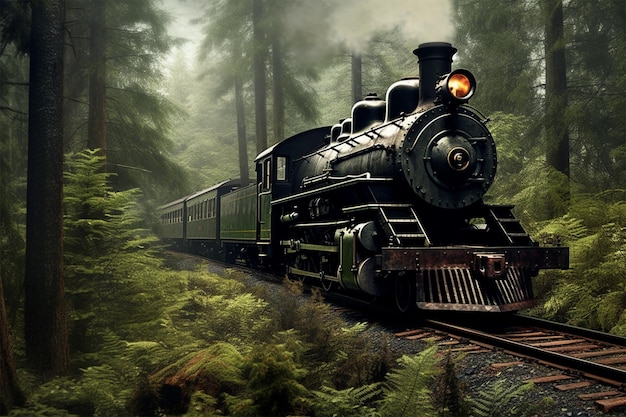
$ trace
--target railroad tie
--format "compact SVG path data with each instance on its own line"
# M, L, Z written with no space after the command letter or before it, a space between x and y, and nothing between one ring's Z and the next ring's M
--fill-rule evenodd
M603 412L606 413L610 411L614 408L621 406L626 405L626 397L618 397L614 398L594 401L596 402L595 403L601 407Z

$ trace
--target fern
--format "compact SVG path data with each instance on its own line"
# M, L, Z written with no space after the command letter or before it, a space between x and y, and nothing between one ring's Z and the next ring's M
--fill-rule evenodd
M264 334L268 333L270 321L263 313L267 308L268 303L248 293L230 298L220 294L211 296L198 296L193 299L194 308L199 309L197 316L198 327L203 333L198 336L210 341L224 340L243 348L257 340Z
M31 394L27 407L21 410L15 410L11 412L11 416L63 416L90 415L102 417L116 417L122 415L127 415L126 402L130 397L133 380L128 378L109 365L101 365L97 366L91 366L81 370L82 375L79 379L57 378L38 385Z
M561 216L563 217L540 223L539 227L536 231L532 231L533 237L538 241L545 244L556 244L560 243L567 244L572 241L583 238L589 235L589 230L581 219L574 218L569 215Z
M472 407L471 415L475 417L517 417L527 415L527 404L522 403L523 396L529 391L533 389L533 383L527 383L520 385L515 385L504 379L499 379L478 392L478 396L469 400Z
M542 243L554 244L561 242L570 248L570 269L563 271L557 270L543 271L534 283L537 296L546 301L542 305L531 312L548 318L581 326L605 331L609 330L622 334L626 333L622 312L626 306L626 297L622 296L626 286L626 205L624 201L626 190L620 189L612 189L597 194L579 193L572 196L570 211L567 215L537 224L531 234Z
M617 330L615 328L617 323L619 323L621 317L626 309L626 293L622 288L622 290L610 292L603 297L597 307L597 315L595 315L598 322L598 328L605 332Z
M626 336L626 309L623 309L617 321L616 322L610 330L611 333L624 336L625 334Z
M164 368L151 376L151 380L157 383L164 383L189 387L191 390L201 389L210 394L217 394L220 388L226 386L238 386L243 384L241 365L244 359L235 346L225 343L217 343L203 350L189 354L172 364Z
M247 391L248 395L258 407L260 415L289 415L301 407L307 407L308 401L308 391L300 382L307 374L307 370L299 363L295 361L293 353L288 350L285 345L269 343L271 344L257 345L246 359L244 366L244 375L247 379Z
M384 385L385 396L382 402L380 410L383 416L391 416L422 415L427 416L435 414L431 386L435 380L436 375L441 371L437 368L437 346L431 346L413 357L405 355L398 359L399 367L392 370L388 375Z
M84 396L91 399L94 405L94 415L102 417L115 417L125 412L126 403L131 394L130 383L125 386L120 384L120 379L126 380L125 375L121 375L109 365L104 365L100 366L93 366L82 370L83 376L80 381L80 388L83 392Z
M597 229L606 223L613 222L619 223L622 222L626 213L626 189L610 189L597 194L581 193L573 195L570 210L570 216L577 218L582 219L587 226L592 229Z
M560 321L567 321L567 313L571 311L575 306L578 300L580 300L581 296L586 293L586 289L573 282L565 282L556 287L550 296L545 300L543 307L544 315L550 319Z
M379 415L373 406L374 402L382 395L382 388L380 382L359 387L353 387L342 390L338 390L325 386L320 391L312 391L316 399L315 404L316 416L325 417L332 417L336 416L349 417L374 417Z
M569 189L568 178L564 175L547 166L540 157L533 160L523 162L524 168L518 173L504 177L500 176L494 185L493 193L500 195L492 199L496 203L510 204L512 201L516 206L516 213L524 225L531 225L535 222L548 220L566 213L567 209L567 195L565 191Z

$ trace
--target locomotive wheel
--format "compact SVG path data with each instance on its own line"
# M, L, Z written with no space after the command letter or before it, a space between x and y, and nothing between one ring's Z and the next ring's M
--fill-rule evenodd
M302 275L291 273L289 271L290 266L301 270L306 263L307 262L302 259L300 255L295 255L297 256L290 257L288 260L285 274L286 278L292 281L298 281L304 283L306 279L306 277Z
M395 279L394 293L395 297L396 307L400 312L405 313L412 311L416 308L415 297L415 280L412 278L404 275L402 276L397 276Z

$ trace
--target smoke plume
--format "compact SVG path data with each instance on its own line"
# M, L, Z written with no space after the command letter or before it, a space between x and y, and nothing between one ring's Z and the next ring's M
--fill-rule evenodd
M314 40L306 46L315 49L319 48L342 47L357 53L363 52L369 41L379 33L397 30L406 42L416 45L420 43L434 41L452 41L454 30L452 22L453 10L450 0L318 0L298 3L286 11L286 26L295 38Z

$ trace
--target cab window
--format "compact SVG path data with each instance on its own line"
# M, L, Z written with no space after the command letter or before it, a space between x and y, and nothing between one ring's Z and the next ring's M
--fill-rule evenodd
M276 180L279 181L285 181L287 178L287 164L286 157L282 156L280 156L276 158Z
M262 186L264 190L270 189L271 179L271 161L269 158L263 162L263 179Z

